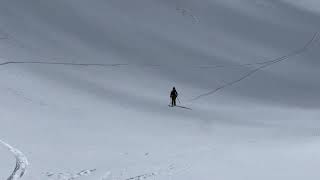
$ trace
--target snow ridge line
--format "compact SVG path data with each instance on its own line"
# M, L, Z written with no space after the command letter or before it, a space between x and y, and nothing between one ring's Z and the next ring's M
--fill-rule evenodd
M231 81L217 88L206 93L201 94L190 100L193 101L194 101L199 99L203 97L211 95L223 89L231 86L238 83L243 80L246 79L254 74L259 71L269 66L271 66L277 63L290 59L290 58L301 54L306 52L307 51L312 47L313 47L315 43L319 41L319 37L318 36L319 32L316 32L310 40L301 48L295 50L283 56L276 58L272 60L266 61L261 63L262 65L250 71L244 75L237 79L233 81Z
M29 163L26 156L19 150L15 148L1 140L0 139L0 144L1 144L5 147L13 154L16 159L16 164L14 169L12 173L7 179L8 180L17 180L21 178L25 174L27 166L29 165Z

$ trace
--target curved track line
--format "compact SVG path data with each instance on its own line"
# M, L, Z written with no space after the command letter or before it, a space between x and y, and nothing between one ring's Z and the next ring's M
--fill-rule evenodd
M318 32L316 32L313 36L303 47L293 51L290 53L286 55L276 58L275 59L263 62L261 62L262 65L250 71L244 75L237 79L233 81L227 83L217 88L206 93L201 94L190 100L193 101L194 101L203 97L208 96L217 92L223 89L233 85L249 77L254 74L260 70L272 65L273 65L282 61L287 60L292 57L296 56L305 52L311 48L314 44L315 42L319 41L318 36Z
M14 169L12 173L7 179L8 180L17 180L23 176L25 174L27 166L29 165L27 158L21 151L13 147L1 140L0 139L0 144L1 144L5 147L13 154L16 159L16 164Z

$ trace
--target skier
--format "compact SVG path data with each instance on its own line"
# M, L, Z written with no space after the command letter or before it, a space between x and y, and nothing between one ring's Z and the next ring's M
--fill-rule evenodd
M178 97L178 93L175 88L174 86L170 94L171 102L171 106L173 106L171 107L176 106L176 98Z

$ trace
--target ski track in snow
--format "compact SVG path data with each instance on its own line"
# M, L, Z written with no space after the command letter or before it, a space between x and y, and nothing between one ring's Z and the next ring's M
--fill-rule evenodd
M163 67L170 67L168 66L156 64L130 64L122 63L124 64L118 63L111 64L95 63L79 63L59 62L54 62L36 61L8 61L0 63L0 66L3 66L13 64L36 64L53 65L57 65L76 66L91 66L110 67L122 67L126 66L137 67L148 67L152 68ZM233 68L250 66L261 65L268 63L270 63L270 61L261 61L263 62L251 63L242 64L234 65L202 65L188 66L184 66L187 68L206 69L228 68ZM1 58L4 59L6 58Z
M0 63L0 65L4 65L13 64L38 64L55 65L67 65L71 66L69 65L76 66L101 66L105 67L112 66L125 66L129 64L102 64L86 63L88 64L84 63L75 63L59 62L49 62L33 61L10 61L6 62Z
M127 169L122 170L118 176L112 175L111 171L107 171L101 178L101 180L141 180L153 178L154 179L157 177L161 176L168 177L187 171L190 169L191 165L186 164L182 166L178 166L173 163L168 166L164 168L155 168L157 169L151 172L142 173L138 175L125 177L125 173L127 172ZM80 178L84 176L89 176L93 174L93 172L98 171L95 169L86 169L88 170L83 170L77 173L57 173L47 172L46 175L49 179L60 180L74 180Z
M179 174L179 173L188 171L190 169L191 165L186 164L186 165L179 167L178 166L174 164L170 164L168 167L164 168L158 168L155 170L151 172L142 173L138 175L126 177L124 177L126 170L120 173L120 176L112 176L111 172L107 172L103 177L102 180L135 180L154 179L159 178L160 176L164 177L168 177Z
M208 69L225 68L247 67L258 66L244 75L237 79L226 83L225 84L206 93L201 94L195 97L190 100L192 102L201 98L207 96L211 95L223 89L238 83L243 80L246 79L257 72L267 67L288 59L295 56L302 54L309 50L309 49L315 45L315 43L319 41L319 37L318 36L319 32L316 32L313 36L311 40L310 40L301 48L293 51L283 56L278 57L270 60L253 63L249 63L233 65L204 65L186 66L186 68ZM155 64L138 64L116 63L107 64L99 63L82 63L60 62L56 62L34 61L11 61L6 58L1 57L1 59L5 59L5 62L0 63L0 66L4 66L12 64L32 64L55 65L78 66L83 66L88 67L88 66L111 67L122 67L126 66L137 67L146 67L153 68L166 67L165 65ZM176 10L181 9L180 7Z
M172 164L168 167L163 169L161 168L152 172L124 178L124 175L126 171L127 170L122 171L119 176L112 176L112 173L109 171L104 174L101 179L102 180L140 180L145 179L154 178L157 176L171 176L178 173L188 170L191 166L182 167L184 168L179 168L173 164ZM84 176L89 176L93 174L96 170L96 169L91 169L86 170L83 170L79 172L74 174L72 173L57 173L47 172L46 175L49 179L60 180L74 180Z
M183 153L177 153L173 154L168 158L174 160L168 160L167 162L159 164L153 168L154 170L144 172L140 174L136 175L126 175L128 168L123 169L118 171L118 173L113 173L110 171L105 172L103 176L99 179L104 180L138 180L157 179L161 177L168 179L167 177L169 177L180 174L188 171L192 168L191 164L185 161L185 157L192 155L205 153L209 153L215 150L214 146L207 145L196 149L196 150L192 148L187 150ZM83 170L77 173L58 173L48 172L44 175L50 179L57 180L74 180L80 178L84 176L89 176L98 170L96 169L86 169L88 170Z
M198 17L194 15L193 14L191 9L183 8L178 8L177 6L176 11L177 11L183 15L184 16L190 16L192 18L192 22L195 23L199 23L200 21L199 17Z
M27 166L29 165L27 158L21 151L13 147L1 140L0 139L0 144L1 144L5 147L13 154L16 159L16 164L14 169L12 173L7 179L8 180L17 180L21 178L25 174Z
M273 59L274 60L265 61L261 66L254 69L250 71L244 75L240 77L240 78L233 81L227 83L213 90L206 93L201 94L190 100L193 101L197 100L203 97L211 95L223 89L234 85L245 79L246 79L257 72L265 68L273 65L280 62L290 59L290 58L304 53L310 49L312 47L319 41L319 37L318 36L319 32L316 32L310 40L301 48L295 50L283 56Z
M138 175L133 176L125 177L126 171L127 173L128 168L123 169L119 174L121 174L118 176L112 176L112 172L107 172L104 177L108 177L106 178L102 178L102 180L133 180L154 179L172 179L171 176L176 176L182 173L189 172L192 167L192 163L186 161L187 157L192 156L197 156L200 154L207 153L211 153L215 150L215 146L209 145L210 144L203 146L202 146L196 149L192 148L188 149L186 149L186 151L182 153L176 153L172 154L167 158L170 159L165 162L165 164L162 160L157 166L153 168L155 170L151 171L142 173Z
M96 170L97 169L86 169L88 170L83 170L77 173L56 173L48 172L47 171L46 176L52 179L61 180L72 180L77 179L84 176L89 176L93 174Z

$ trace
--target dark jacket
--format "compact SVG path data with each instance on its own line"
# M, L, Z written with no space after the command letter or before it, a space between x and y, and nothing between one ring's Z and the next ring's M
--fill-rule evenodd
M172 98L176 98L178 95L177 91L174 89L173 89L170 94L171 99Z

